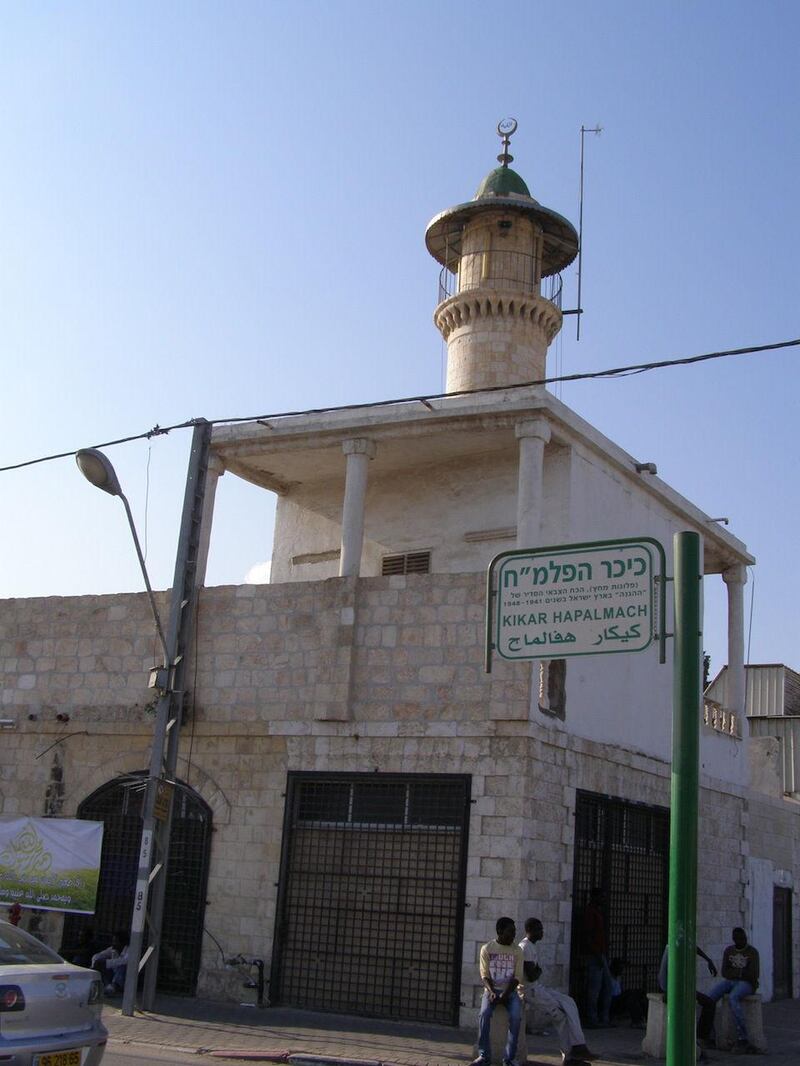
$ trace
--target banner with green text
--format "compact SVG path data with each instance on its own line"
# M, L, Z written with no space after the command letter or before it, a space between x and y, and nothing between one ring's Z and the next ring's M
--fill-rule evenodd
M0 816L0 903L11 904L18 903L24 907L94 914L99 873L103 831L103 822L73 819Z

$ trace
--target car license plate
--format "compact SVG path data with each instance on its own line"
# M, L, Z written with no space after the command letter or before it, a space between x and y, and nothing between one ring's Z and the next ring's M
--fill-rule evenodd
M33 1066L81 1066L81 1049L72 1049L70 1050L53 1052L47 1053L34 1057Z

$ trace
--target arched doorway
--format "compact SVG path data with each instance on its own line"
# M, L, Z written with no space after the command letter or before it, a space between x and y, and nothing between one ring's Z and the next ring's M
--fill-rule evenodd
M172 825L161 948L157 986L159 991L180 995L194 995L199 971L210 847L212 812L200 796L185 784L177 781L174 793ZM96 910L93 916L65 915L64 945L76 944L82 928L91 926L99 946L107 946L115 930L129 929L137 870L142 827L141 814L146 774L141 772L104 784L78 806L77 817L104 822L104 833Z

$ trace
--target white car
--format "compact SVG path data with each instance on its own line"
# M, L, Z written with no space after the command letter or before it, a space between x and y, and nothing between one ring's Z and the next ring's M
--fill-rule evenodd
M56 953L35 938L5 921L0 921L0 1063L9 1066L97 1066L102 1060L107 1040L107 1031L101 1021L103 994L101 981L95 971L67 963Z

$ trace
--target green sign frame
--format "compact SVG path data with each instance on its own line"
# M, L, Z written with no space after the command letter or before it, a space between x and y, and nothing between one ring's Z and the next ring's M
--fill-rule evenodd
M661 542L646 536L504 551L494 557L487 570L485 670L491 673L493 652L510 662L639 651L645 650L656 640L659 644L659 662L665 663L666 617L666 556Z

